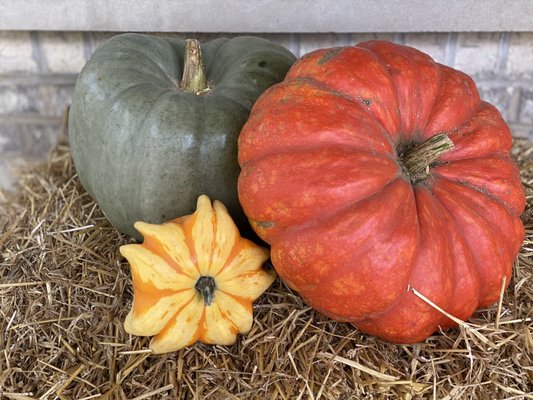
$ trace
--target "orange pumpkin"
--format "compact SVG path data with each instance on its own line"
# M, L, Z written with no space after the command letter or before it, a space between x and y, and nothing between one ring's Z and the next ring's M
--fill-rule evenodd
M131 264L134 294L133 306L125 321L125 328L128 333L140 336L155 336L149 346L155 354L178 350L199 341L210 344L230 345L235 342L237 333L247 333L251 328L253 319L252 302L270 286L276 276L274 270L265 270L262 266L269 256L267 250L242 237L223 204L217 201L212 204L208 196L202 195L198 199L196 212L191 215L179 218L159 225L137 222L134 227L144 236L144 244L121 245L120 252Z
M512 273L512 265L524 238L524 229L520 216L526 203L518 169L510 156L511 136L508 127L495 107L481 100L473 80L463 73L435 62L427 55L415 49L383 41L372 41L353 46L318 50L303 57L291 68L283 82L270 88L258 99L239 137L239 196L242 207L259 236L271 245L272 261L281 278L312 306L332 318L351 322L362 330L393 342L419 342L441 328L453 326L454 322L415 295L414 289L457 318L468 319L476 309L486 307L499 299L503 282L509 284Z

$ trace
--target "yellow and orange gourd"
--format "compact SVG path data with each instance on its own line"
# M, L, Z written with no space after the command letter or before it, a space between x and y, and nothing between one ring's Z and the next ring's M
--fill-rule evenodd
M128 333L140 336L155 336L149 345L154 353L163 353L178 350L199 341L210 344L230 345L234 343L238 333L247 333L251 328L253 319L252 302L270 286L276 276L275 271L262 268L269 255L267 250L242 237L223 204L217 201L212 204L207 196L203 195L198 198L196 213L161 224L136 223L135 228L144 236L144 244L121 245L120 252L131 264L134 294L133 306L125 321L125 328Z

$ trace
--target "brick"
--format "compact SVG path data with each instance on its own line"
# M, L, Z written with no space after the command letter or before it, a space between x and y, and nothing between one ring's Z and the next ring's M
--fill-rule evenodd
M40 95L37 101L38 107L38 111L41 115L61 117L63 115L65 107L71 103L74 90L74 85L69 85L67 86L42 86L40 89Z
M34 73L38 71L38 64L33 58L33 49L31 36L29 32L18 32L0 31L0 74L21 73Z
M22 154L22 136L21 131L19 126L12 124L0 125L0 154L4 156L10 156Z
M533 32L526 32L522 33L514 33L511 35L510 44L505 71L506 74L514 78L529 79L533 79Z
M59 121L57 125L38 125L16 124L0 124L0 154L4 157L14 158L17 157L30 160L43 159L47 156L48 152L57 145L60 135L61 129Z
M8 162L6 158L0 158L0 190L4 189L5 190L13 190L14 184L14 178L12 172L12 168L11 163ZM1 192L0 197L1 199Z
M512 109L512 100L515 90L519 90L512 87L478 87L479 94L482 99L494 105L501 113L503 118L508 122L512 121L514 118L514 112Z
M492 77L496 76L498 68L500 53L500 45L501 33L461 33L458 37L456 52L455 63L454 67L474 77L481 78Z
M521 93L519 110L518 117L520 123L527 124L533 124L533 89L523 90Z
M36 114L46 116L62 116L65 106L70 104L74 89L74 85L60 86L43 85L39 86L31 85L26 86L22 85L15 86L8 86L4 87L0 86L0 115L21 115L27 113Z
M22 146L21 150L21 154L24 158L31 159L44 159L48 154L57 144L60 137L61 129L60 125L45 126L41 125L28 125L23 128L21 132L21 142Z
M529 141L533 141L533 126L529 125L515 124L510 124L510 127L513 137L518 138L525 138L529 140Z
M81 71L87 60L85 56L85 42L82 33L76 32L64 33L66 32L42 32L40 36L41 49L44 62L48 69L48 72L55 73L77 73Z
M0 87L0 114L16 114L24 112L36 112L32 99L35 99L37 94L35 89L32 94L27 88L22 88L18 86L12 87Z
M405 45L413 47L429 55L437 62L444 63L445 58L446 46L448 38L448 34L444 33L419 33L415 34L405 34Z

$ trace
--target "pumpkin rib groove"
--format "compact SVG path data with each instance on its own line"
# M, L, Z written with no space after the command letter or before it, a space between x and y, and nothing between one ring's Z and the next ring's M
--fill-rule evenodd
M482 274L481 273L481 269L479 257L476 255L466 237L465 233L462 228L460 224L456 219L451 211L438 199L443 209L448 215L451 222L455 226L457 233L472 256L473 261L478 275L481 279ZM477 296L477 304L476 308L480 307L481 295L481 289Z
M140 158L140 162L136 164L134 168L137 170L139 179L139 186L140 190L135 191L134 196L135 196L135 200L134 204L136 205L135 210L123 210L122 213L133 213L133 220L138 221L144 219L140 216L142 216L144 212L143 207L143 203L142 199L145 170L146 161L148 158L149 146L142 146ZM138 126L136 128L139 130L144 130L145 124L148 119L146 118L141 121L137 122ZM145 116L155 107L152 105L145 110ZM158 100L167 94L167 91L164 91L159 94ZM135 142L142 140L141 135L136 135L138 136L134 137Z
M413 132L412 136L406 139L406 134L400 126L398 137L398 146L402 143L409 142L420 142L420 132ZM399 106L398 108L399 112L400 124L403 125L402 109L400 105L401 103L400 99L401 97L398 86L394 81L392 86L393 86L396 97L396 101ZM392 77L392 67L383 60L378 56L379 61L382 63L389 72ZM429 123L429 116L435 107L436 101L437 96L434 97L433 103L424 127ZM440 88L440 79L439 81L439 90ZM441 74L439 72L439 80Z
M244 247L241 241L244 239L241 239L241 240L235 240L234 245L233 245L228 257L227 257L226 261L223 266L223 267L218 270L217 275L221 274L224 271L228 268L239 254L244 248L245 246ZM238 239L239 235L236 234L235 237Z
M445 132L449 135L454 132L464 127L475 117L477 113L483 109L483 102L480 98L479 93L475 85L474 81L465 74L461 75L463 79L462 82L469 85L468 90L471 90L474 95L475 103L470 105L468 109L468 113L462 116L462 119L453 126L443 129L434 130L433 134L426 134L429 122L434 123L436 117L433 113L434 109L430 115L428 121L428 123L420 133L423 137L423 141L441 132ZM449 69L455 74L460 73L460 71L454 70L442 64L438 64L442 75L442 71ZM440 86L441 90L445 81L441 76ZM438 105L437 98L433 106L434 108ZM456 103L461 99L453 101ZM467 106L462 104L465 108Z
M234 72L230 71L226 71L218 80L220 82L224 82L229 80L227 75L230 75ZM276 77L275 73L269 70L266 70L262 72L271 78L275 78ZM253 59L255 57L259 54L261 54L261 50L256 52L248 54L249 59ZM279 61L282 61L285 57L282 52L277 52L278 57ZM269 56L270 60L276 57L273 57L275 52L271 52ZM241 60L241 64L242 63L246 61Z
M195 245L192 239L192 229L196 221L196 214L189 215L181 226L181 229L183 229L185 238L185 244L187 245L191 259L193 263L198 271L199 275L201 275L200 267L198 264L198 257L197 257Z
M163 82L168 83L169 77L172 82L176 82L173 76L169 75L167 71L150 57L143 52L134 47L131 46L127 48L128 53L134 53L139 55L140 59L147 61L151 65L155 66L157 71L162 75L153 73L154 70L149 70L150 72L143 70L138 70L135 72L147 75L160 80ZM178 75L182 72L181 67L177 62L177 70L176 70L178 78L177 83L179 84L181 79ZM130 71L130 67L123 67L124 71ZM173 54L178 58L178 61L182 61L177 54ZM120 71L120 68L115 68L114 71ZM160 43L168 43L165 39ZM174 51L172 48L172 54Z
M135 168L139 168L138 180L139 190L135 191L136 200L133 204L137 205L137 209L135 213L133 213L133 220L144 220L143 215L149 215L151 207L149 203L143 201L143 194L150 191L146 189L146 185L150 185L154 182L145 179L146 175L151 175L150 167L157 170L159 166L146 161L154 158L149 154L152 150L150 146L142 146L142 154ZM151 103L149 107L145 111L145 117L141 122L139 131L149 132L151 140L154 140L152 129L156 120L160 118L158 113L156 117L150 115L155 110L162 107L162 99L178 96L182 97L177 92L163 91L156 100ZM145 139L142 134L134 136L142 143ZM157 133L160 134L159 130Z
M490 191L481 187L479 187L470 183L465 180L452 178L434 171L430 174L439 179L443 179L463 186L471 189L482 194L501 205L510 215L515 218L520 217L522 212L518 212L514 207L504 201L496 195L495 195Z
M405 179L400 169L398 174L390 179L390 180L381 187L367 196L354 201L348 202L341 208L336 209L331 213L323 212L319 215L309 219L305 222L304 222L290 226L281 226L283 229L283 234L277 237L276 241L283 241L288 236L301 233L307 229L311 229L318 226L326 220L336 217L361 202L366 201L380 194L399 179ZM275 225L277 223L273 221Z
M445 203L438 197L440 197L437 193L437 198L448 212L462 237L463 237L468 247L474 258L480 279L486 283L489 278L483 268L482 265L486 264L486 260L480 258L479 254L472 246L472 242L468 240L468 238L460 221L458 221L457 212L451 211ZM499 238L506 237L502 231L489 221L485 215L483 215L473 208L463 200L459 199L454 202L456 203L460 203L465 210L482 221L485 230L492 234L488 236L488 240L495 245L493 248L498 248ZM505 259L501 257L498 258L499 263L492 265L497 267L502 276L506 276L505 265ZM488 301L482 297L487 294L481 290L477 305L483 307L493 303L493 301ZM446 191L451 198L456 198L456 194ZM509 254L512 250L510 244L505 246ZM498 289L501 285L501 282L498 282ZM482 289L487 286L486 284L482 285ZM510 219L515 219L511 215ZM504 243L508 244L505 240Z
M208 82L213 73L212 69L216 67L216 63L207 62L209 57L215 60L219 59L219 57L221 50L224 46L230 39L224 38L218 38L202 46L202 48L204 51L206 46L209 46L209 53L213 54L206 56L204 53L203 55L205 63L204 62L205 74ZM216 48L213 53L212 47L216 44L217 46ZM213 88L215 88L217 82L213 82L214 84Z
M389 70L382 64L375 52L362 46L354 46L315 50L294 65L287 75L286 81L296 77L308 78L327 86L334 92L347 95L359 104L364 104L366 110L372 117L380 122L380 126L393 137L391 141L397 145L400 120L398 104L391 100L396 100L393 78ZM376 71L377 80L370 79L364 68L359 67L367 62L371 65L372 70ZM349 60L354 61L354 68L346 68ZM378 104L377 109L371 104Z
M439 165L446 164L451 164L458 161L466 161L473 160L484 159L488 157L494 157L502 159L508 159L508 153L503 150L494 150L494 151L480 155L472 156L467 156L463 158L454 158L450 160L437 160L435 163ZM452 153L455 149L451 149L450 151L444 154Z
M318 231L312 229L292 235L286 235L273 241L272 248L272 259L282 279L292 287L291 281L302 290L301 294L318 310L328 309L328 305L334 297L341 303L335 311L329 310L338 319L354 321L356 319L349 307L349 297L356 293L357 301L365 302L364 309L359 310L357 319L382 311L393 305L408 286L408 270L412 268L415 255L414 251L420 238L418 225L415 218L414 199L410 201L398 201L388 210L385 219L379 217L380 211L386 208L386 202L379 205L379 209L372 211L373 222L366 221L362 212L365 208L355 208L352 217L339 217ZM362 241L355 247L346 245L352 242L349 236L350 225L360 219L363 225L358 231L369 240ZM334 240L340 252L323 253L320 249L323 237L337 238L340 234L342 238L338 241ZM410 186L398 182L391 191L383 193L385 199L390 199L399 194L411 193ZM383 291L378 278L372 275L372 269L379 274L386 274L395 278L387 285L388 289ZM393 241L388 241L391 237L400 238L403 247L396 247ZM351 278L347 286L341 276L348 272ZM398 215L414 217L399 222L396 219ZM313 260L320 254L325 254L324 260L320 256L315 267ZM286 262L277 264L280 256ZM376 204L370 200L365 206ZM380 257L381 261L376 260L374 255ZM380 225L382 229L371 229ZM398 262L402 266L398 270ZM339 256L342 261L338 264ZM365 260L361 265L360 260ZM374 268L378 267L379 273Z
M211 93L209 93L205 96L210 96L214 99L216 97L228 100L237 105L241 107L247 112L249 112L251 108L244 104L229 96L222 94L224 93L217 92L215 88L213 88Z
M420 140L419 135L425 128L429 122L439 94L442 86L442 74L438 64L429 56L413 48L403 45L403 49L412 54L402 54L398 62L396 59L386 59L390 54L390 49L384 52L380 47L384 44L389 45L389 43L378 40L373 40L356 46L371 51L384 69L388 72L396 98L395 99L398 106L398 111L400 120L399 133L398 137L399 143ZM401 71L398 70L398 63L402 69L409 70L427 65L431 65L439 79L438 85L435 89L435 95L431 99L432 105L426 109L427 113L423 126L419 126L413 130L414 127L409 127L406 132L405 125L406 121L402 111L402 100L405 96L400 91L400 86L394 77L396 76L402 81L409 81L410 76L406 78L401 76ZM427 87L413 86L410 91L414 88L418 89L416 93L408 93L412 96L422 94L423 98L427 98L425 94ZM425 62L412 60L413 52L419 57L421 56ZM408 65L401 65L407 59ZM410 108L409 113L414 112ZM391 50L395 51L398 49L394 48ZM392 44L393 47L397 46Z
M232 334L236 335L241 332L240 331L240 330L231 317L225 313L223 311L222 307L217 303L216 305L223 319L225 319L229 324L230 325L229 329Z
M442 73L438 63L435 62L435 63L437 67L439 81L436 90L437 96L436 96L432 99L432 103L429 109L428 117L424 126L421 130L422 132L425 130L429 123L432 115L437 103L438 95L441 91L442 87ZM437 134L439 133L434 133Z
M473 251L467 240L463 231L451 213L437 197L432 191L433 196L435 196L438 205L445 216L449 224L452 224L457 235L461 242L462 247L467 251L471 257L470 258L473 263L477 277L476 282L479 282L479 267L478 260L475 256ZM454 302L458 302L462 303L465 299L454 296L457 289L457 285L454 285L454 293L451 297L452 302L449 306L449 308L453 308ZM476 297L476 304L471 311L470 315L478 308L480 297L480 290L478 290ZM456 270L458 267L457 263L452 263L455 275L455 280L461 277ZM439 321L439 326L449 321L447 317L443 315L441 321ZM448 240L450 240L452 236L447 228L446 232ZM454 322L452 326L457 326Z
M333 148L341 148L345 149L347 147L354 151L377 156L378 155L385 156L397 164L397 155L394 146L392 149L393 153L385 152L379 152L364 146L364 144L359 141L354 140L348 143L343 143L341 142L337 143L325 144L318 141L310 143L301 144L301 143L284 144L280 143L277 145L283 145L283 148L271 146L268 148L262 148L266 151L261 151L260 155L255 155L252 160L242 161L240 162L241 168L248 165L253 165L251 163L265 159L269 157L281 154L289 154L307 152L330 147Z
M284 227L283 234L279 235L276 239L277 242L283 242L286 237L299 234L308 229L312 229L323 224L324 220L336 218L350 209L365 201L370 201L375 197L381 194L391 186L399 179L405 180L404 175L400 174L394 177L383 186L368 196L349 203L343 207L335 210L332 214L328 214L324 213L311 219L306 222L288 227ZM406 182L410 187L412 193L413 189L410 183ZM418 228L418 219L416 222Z
M144 246L154 254L158 255L179 274L184 276L191 277L182 271L179 265L170 255L166 250L164 246L158 243L158 247L155 246L153 242L153 238L145 238L144 242ZM160 246L160 249L157 248Z
M348 146L350 152L368 154L376 157L377 158L386 158L398 165L399 172L401 173L401 168L398 163L395 154L383 153L377 152L374 150L362 147L358 147L358 143L354 143L354 147L350 147L346 144L339 143L327 144L318 143L314 144L310 144L306 143L305 145L300 145L294 144L294 147L287 147L283 149L273 149L266 152L262 152L261 156L255 157L251 160L242 163L241 168L244 167L254 166L273 156L284 155L289 155L297 153L310 153L326 149L341 149L345 151Z
M412 263L408 277L407 281L408 285L405 291L400 294L395 300L395 301L385 308L377 312L373 312L371 316L367 316L361 319L355 320L353 322L354 324L365 322L378 320L390 312L396 307L400 305L405 296L409 295L413 295L409 289L412 278L414 271L414 264L417 259L417 255L413 257ZM408 182L411 188L411 191L414 199L415 213L416 218L415 220L418 240L416 246L417 250L420 246L420 242L421 232L418 212L419 208L415 194L415 186ZM407 176L404 180L410 180Z
M122 68L114 68L113 71L116 72L122 72L125 74L134 72L138 75L134 81L140 81L148 79L157 81L157 85L154 81L149 83L145 82L144 84L163 88L170 90L176 90L177 92L178 86L175 85L180 83L175 81L171 75L162 70L161 72L164 76L151 72L152 71L136 70L132 71L131 68L124 67ZM152 64L157 65L155 62Z
M250 309L251 307L252 301L256 299L250 299L232 294L226 291L220 289L216 289L219 291L223 293L237 302L244 308L246 309Z
M422 243L431 243L431 246L417 245L418 251L413 260L413 266L409 275L407 290L403 292L392 305L385 310L375 313L363 321L354 321L354 325L360 324L363 328L368 329L381 329L388 325L391 319L406 313L406 309L416 309L415 313L420 313L418 318L413 319L414 323L423 323L402 339L397 339L406 333L400 333L396 327L394 341L409 342L414 341L421 331L429 334L438 328L441 314L437 311L415 296L410 288L414 288L434 301L445 310L450 308L452 301L451 296L454 291L455 271L451 262L446 262L446 255L448 251L445 238L440 237L443 228L446 229L446 223L435 217L434 213L441 213L440 204L430 190L418 187L415 197L419 230ZM426 283L428 276L424 273L425 265L428 255L424 249L432 248L430 257L435 257L435 261L441 260L434 265L434 269L429 275L432 280L440 285L436 291L434 285ZM442 278L450 276L450 272L454 273L454 278L447 280ZM388 340L392 340L389 333L383 336ZM434 239L440 239L435 242L427 238L427 234ZM402 322L395 322L394 326L405 323L404 319ZM445 295L446 290L450 291L449 295ZM437 221L436 227L432 221ZM407 325L403 329L412 327ZM419 220L425 221L422 225ZM438 268L438 273L433 271Z
M425 132L429 123L430 123L433 118L433 114L436 106L438 105L437 100L439 99L439 95L443 87L443 80L442 67L446 66L440 63L435 62L435 64L438 68L438 72L439 80L438 84L437 95L433 99L433 101L426 124L422 129L421 132ZM472 118L475 114L480 108L478 104L477 106L473 108L470 114L466 117L465 117L460 126L461 127L465 126ZM435 132L432 137L440 132Z
M508 155L511 150L512 144L512 139L510 131L507 125L498 110L492 105L484 101L481 101L476 112L471 116L469 120L455 131L449 134L450 139L454 142L455 146L454 150L443 155L443 161L453 161L472 158L479 158L499 153Z
M187 289L191 291L191 294L189 299L185 301L184 302L176 311L170 319L169 321L175 319L176 316L182 311L193 301L194 301L197 294L194 289ZM165 329L169 324L162 329L165 330ZM162 332L161 330L160 334Z
M196 293L192 293L191 298L176 311L170 319L169 321L163 328L160 332L155 335L153 341L157 341L157 338L160 337L165 336L166 332L172 328L175 325L176 321L178 315L194 301L196 297ZM195 336L195 334L193 334L193 339Z
M148 89L148 88L152 89L156 89L161 93L155 98L157 99L167 92L169 88L160 87L152 83L148 83L136 83L130 86L129 86L118 92L116 94L110 101L112 107L123 102L122 98L127 96L136 91L143 88ZM146 107L146 112L152 107Z
M321 90L330 94L334 96L342 98L349 101L357 106L359 109L364 111L376 124L380 128L379 131L381 134L388 142L393 149L396 148L397 145L392 138L391 135L381 122L362 105L364 105L362 101L345 93L337 91L323 83L315 81L311 78L303 77L294 77L296 78L291 78L284 81L283 85L292 81L300 81L306 83L315 88Z
M467 187L473 191L480 193L485 197L493 201L500 206L501 210L505 212L510 220L513 220L520 217L512 214L512 213L506 205L498 199L491 196L485 191L479 190L471 185L465 184L451 180L447 180L452 182L461 186ZM489 220L486 214L478 212L481 209L474 209L470 206L467 206L469 210L474 213L486 222L490 229L496 236L503 237L507 237L507 233L501 230L501 224L497 224ZM509 252L513 252L513 247L510 242L504 240L504 244L508 244L507 245ZM473 207L478 205L472 202L470 203ZM471 196L467 199L470 200ZM466 204L464 201L461 203Z

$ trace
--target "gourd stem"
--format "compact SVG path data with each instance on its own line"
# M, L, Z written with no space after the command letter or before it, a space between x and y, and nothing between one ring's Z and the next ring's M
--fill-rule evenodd
M214 300L216 286L214 278L210 276L201 276L198 280L195 285L195 289L202 295L205 305L208 306L212 304Z
M407 151L403 156L403 164L413 182L421 180L427 177L430 164L438 158L442 154L452 149L454 145L452 141L445 133L441 133L432 137L421 144Z
M181 88L188 93L201 94L209 89L204 70L200 44L199 40L193 39L187 39L185 45L185 54L183 76L182 75Z

